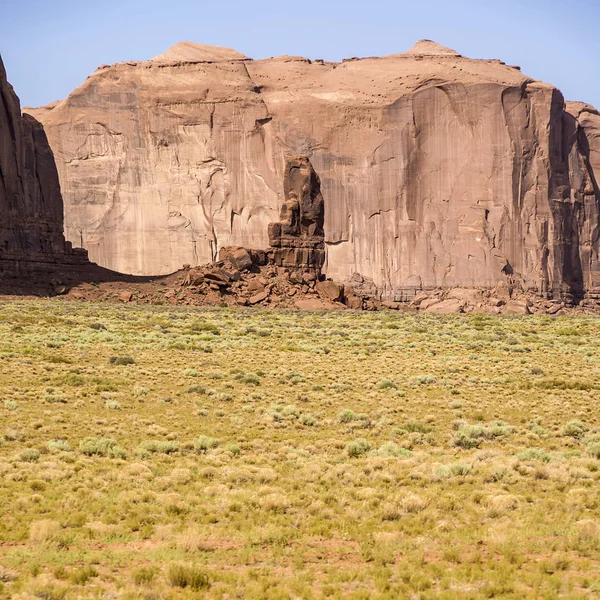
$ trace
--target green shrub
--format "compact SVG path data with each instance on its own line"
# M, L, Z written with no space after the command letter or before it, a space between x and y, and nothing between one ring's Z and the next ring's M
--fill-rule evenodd
M121 409L121 405L118 401L114 400L110 400L106 401L105 406L107 409L114 410L119 410Z
M177 452L179 449L179 443L175 441L171 441L165 440L166 441L154 440L143 441L138 447L138 450L141 450L150 453L171 454Z
M517 458L522 461L526 461L533 460L544 462L549 462L552 460L552 456L544 451L540 449L536 448L530 448L523 451L519 454Z
M581 421L577 420L571 420L564 426L561 432L563 436L573 437L571 438L579 439L583 437L587 428Z
M398 388L397 383L396 385L393 381L386 379L383 380L378 383L378 389L384 390L387 389L392 389L397 390Z
M390 441L385 443L378 449L373 452L373 454L379 456L402 457L408 458L413 455L411 451L401 447L394 442Z
M115 365L132 365L136 364L135 360L131 356L125 355L123 356L113 356L109 358L109 363Z
M19 460L26 462L37 462L40 458L40 453L37 449L29 448L22 451L19 455Z
M152 566L146 566L136 569L132 574L132 578L135 584L139 586L144 585L150 584L154 579L157 572L157 568Z
M118 446L117 441L111 438L98 438L88 437L80 442L79 448L82 453L88 456L98 456L116 458L123 458L125 454L124 450Z
M347 444L346 449L348 456L352 458L356 458L365 455L369 451L371 447L368 441L363 438L359 438Z
M202 394L202 395L206 394L206 390L204 386L200 385L195 385L187 388L186 393L195 393Z
M195 452L199 453L204 454L218 446L219 440L215 438L207 436L202 435L197 438L194 443Z
M356 413L353 411L349 409L343 409L338 415L338 421L341 423L349 423L355 420L356 420Z
M16 401L12 400L5 400L4 403L5 408L11 411L15 410L18 408L18 404Z
M196 590L206 589L210 587L210 582L207 573L199 567L193 565L173 564L168 567L167 577L171 586Z
M87 566L80 569L75 570L70 574L69 578L72 583L76 585L84 585L90 578L97 577L98 573L93 566Z
M71 452L71 446L67 441L63 440L52 440L47 443L48 450L54 450L67 452Z

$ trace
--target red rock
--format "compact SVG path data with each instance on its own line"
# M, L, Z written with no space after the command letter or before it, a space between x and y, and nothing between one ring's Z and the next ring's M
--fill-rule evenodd
M464 302L456 299L449 299L441 301L428 305L424 310L424 312L431 313L456 313L463 312L464 306ZM424 306L422 302L421 307Z
M315 284L315 288L318 294L323 300L330 301L337 301L341 299L343 295L343 286L340 285L332 281L322 281Z
M132 292L128 291L122 291L119 295L119 300L125 303L129 303L132 300L133 296Z
M253 263L250 253L244 247L232 247L222 247L219 252L219 260L230 262L238 271L244 271L251 267Z
M262 302L268 298L268 293L263 291L256 294L252 296L248 299L248 304L250 305L254 305L259 303Z

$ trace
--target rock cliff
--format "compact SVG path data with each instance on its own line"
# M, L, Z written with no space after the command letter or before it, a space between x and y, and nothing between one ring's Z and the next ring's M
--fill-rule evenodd
M59 181L54 159L41 124L31 116L21 116L19 100L7 80L4 66L0 57L0 275L17 275L32 274L38 271L47 271L62 265L86 263L86 253L82 251L73 251L70 243L65 242L63 234L63 204L60 192Z
M44 124L57 161L64 198L66 237L87 248L95 262L115 270L137 274L170 273L185 264L200 264L215 259L221 246L268 247L268 223L276 221L283 201L286 160L297 155L307 155L320 179L324 204L325 273L337 281L372 279L382 297L410 296L420 289L462 286L492 286L506 280L543 294L577 298L597 284L599 195L596 175L600 166L600 117L590 106L566 105L560 92L499 61L470 59L432 42L422 41L405 53L378 58L348 59L339 64L288 56L254 61L232 50L182 43L152 60L101 67L64 101L30 112Z

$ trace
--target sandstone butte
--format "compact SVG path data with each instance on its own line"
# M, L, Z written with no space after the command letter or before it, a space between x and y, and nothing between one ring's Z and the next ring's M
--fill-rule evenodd
M356 274L372 279L382 297L411 296L422 289L496 285L500 281L514 282L537 293L577 299L599 285L600 114L584 103L566 103L558 88L532 79L498 60L473 60L430 41L420 41L408 52L377 58L349 59L336 63L290 56L253 60L233 50L183 42L151 60L102 66L65 100L27 112L43 124L58 166L65 207L65 237L86 249L96 263L120 272L144 275L170 273L187 264L202 264L215 259L221 246L268 247L268 224L278 221L283 198L284 168L289 157L308 156L320 180L324 206L325 274L343 283Z
M66 242L63 233L63 205L55 163L42 126L30 115L21 115L19 100L7 80L4 66L0 57L0 275L20 276L51 272L61 267L72 268L87 264L86 252L79 249L73 250L70 243Z

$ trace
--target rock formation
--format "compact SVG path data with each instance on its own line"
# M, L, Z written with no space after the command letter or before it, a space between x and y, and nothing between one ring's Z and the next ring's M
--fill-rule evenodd
M324 203L320 188L320 181L307 156L287 160L284 179L284 193L285 199L281 210L280 221L269 224L268 231L269 241L273 261L276 265L320 272L325 260L324 241Z
M66 242L63 233L63 206L55 162L42 126L31 116L21 116L19 100L7 80L4 66L0 57L0 275L29 275L54 269L61 266L87 263L85 251L73 251L70 243Z
M600 145L598 113L584 105L566 105L560 92L553 86L535 81L500 61L471 59L425 40L406 53L377 58L348 59L339 64L287 56L255 61L233 51L184 43L149 61L124 63L100 68L64 101L32 112L44 125L57 160L65 201L67 238L88 248L93 259L110 269L139 274L159 274L216 259L221 246L268 247L267 228L286 198L282 186L289 157L307 155L319 176L326 207L324 222L325 274L338 281L372 281L382 298L409 297L423 289L481 286L491 288L501 280L544 294L577 299L597 286Z

